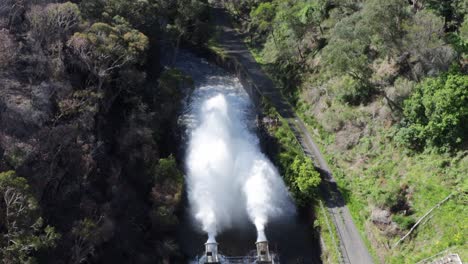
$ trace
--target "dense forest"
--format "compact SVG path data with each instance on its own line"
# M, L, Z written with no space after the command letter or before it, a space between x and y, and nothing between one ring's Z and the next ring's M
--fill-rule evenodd
M184 263L176 238L184 180L180 157L181 132L177 120L193 81L178 70L162 65L163 54L176 56L179 47L210 48L222 54L216 43L217 30L210 17L210 2L206 0L71 0L0 0L0 259L6 263ZM376 261L383 263L412 263L450 248L468 260L466 219L468 180L468 0L219 0L229 12L233 21L257 60L306 122L328 159L353 217ZM317 188L320 181L311 161L290 150L291 159L277 161L298 204L320 200ZM427 211L450 195L449 199L403 241L395 245ZM293 135L280 124L272 135L292 147ZM334 263L325 251L322 257L323 263Z
M160 62L161 47L174 47L183 41L201 43L206 40L209 28L207 24L207 5L201 1L167 1L87 0L70 2L41 0L1 0L0 5L0 257L2 263L181 263L174 235L177 222L176 214L181 196L183 178L174 158L178 150L177 114L191 80L175 70L163 68Z

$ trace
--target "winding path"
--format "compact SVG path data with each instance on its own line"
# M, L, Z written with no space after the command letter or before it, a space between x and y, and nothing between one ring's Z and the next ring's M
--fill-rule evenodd
M339 248L341 255L341 263L362 264L373 264L372 259L354 223L342 196L337 187L336 183L326 162L303 122L295 113L292 107L282 95L279 89L275 88L274 84L257 63L243 41L243 37L235 30L230 22L229 16L222 7L216 5L213 9L213 14L215 22L218 27L219 33L217 41L226 53L237 60L241 66L243 72L260 94L270 100L281 116L287 120L289 124L303 148L305 153L313 160L315 165L322 175L323 179L321 189L325 198L326 204L336 228L337 233L339 237Z

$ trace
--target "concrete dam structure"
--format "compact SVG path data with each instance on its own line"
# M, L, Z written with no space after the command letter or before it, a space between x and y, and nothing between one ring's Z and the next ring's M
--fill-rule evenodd
M185 178L187 202L178 235L182 253L190 264L201 263L281 263L320 263L320 247L315 238L308 219L298 217L294 203L278 170L261 148L258 130L258 110L246 87L236 77L188 52L182 51L178 54L175 67L193 78L194 88L187 97L184 111L179 120L185 130L184 147L186 171Z
M255 243L257 249L252 251L247 255L243 256L226 256L219 253L218 248L218 242L209 242L205 243L205 254L197 259L196 263L201 264L233 264L237 263L242 264L279 264L279 260L278 255L273 252L269 251L268 241L259 241Z

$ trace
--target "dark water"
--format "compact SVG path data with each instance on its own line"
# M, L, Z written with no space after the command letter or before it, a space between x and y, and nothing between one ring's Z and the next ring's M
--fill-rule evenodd
M255 131L255 112L254 107L247 94L243 89L238 79L219 68L187 52L180 52L176 62L176 67L193 77L195 89L186 107L186 111L181 120L187 128L186 135L198 124L198 119L193 108L198 108L202 98L206 98L220 93L224 95L234 107L244 117L246 127ZM300 217L296 215L292 215L268 224L266 228L266 234L269 241L270 250L274 251L280 256L281 264L298 263L321 263L319 243L312 230L312 220L307 217ZM242 256L255 249L256 233L254 225L245 216L243 220L237 222L235 226L225 230L216 237L219 244L219 250L223 255L232 256ZM188 259L192 259L202 254L207 237L200 229L199 224L191 217L187 202L179 229L178 239L183 253Z

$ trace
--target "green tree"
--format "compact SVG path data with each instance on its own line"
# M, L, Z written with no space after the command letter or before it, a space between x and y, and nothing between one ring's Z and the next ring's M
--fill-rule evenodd
M79 221L75 222L72 228L71 233L74 239L74 242L72 248L71 263L81 263L86 262L90 254L95 248L99 240L99 229L97 223L93 220L89 218L86 218Z
M460 34L459 32L460 37L466 45L467 43L468 45L468 16L466 16L466 17L460 28Z
M371 41L368 36L367 28L360 25L361 18L361 14L357 13L349 17L343 19L335 25L334 29L332 30L328 45L323 49L323 56L326 67L333 75L340 76L344 74L348 74L356 80L363 84L367 83L372 71L369 67L370 59L367 54Z
M468 12L468 1L464 0L448 0L444 1L436 0L424 0L426 6L434 11L440 16L444 17L445 22L445 26L447 29L454 30L457 26L457 24L462 23L464 15Z
M362 24L358 24L359 27L366 27L369 31L371 35L371 44L376 47L379 52L383 54L391 54L398 50L401 44L401 40L404 34L403 24L405 20L409 18L410 15L408 2L404 0L370 0L366 2L362 11Z
M75 31L81 22L81 13L77 5L70 2L59 4L49 4L45 6L35 5L27 13L27 18L31 27L31 31L36 39L41 42L45 41L50 42L57 40L63 40Z
M112 74L127 66L142 64L144 60L145 51L147 50L149 42L148 38L142 33L135 29L131 28L129 24L121 17L115 17L112 25L104 23L95 23L85 31L76 33L68 40L68 45L71 49L73 54L77 56L82 67L87 70L98 79L98 90L101 90L102 86L109 78Z
M459 30L458 39L458 44L460 52L463 56L467 56L468 54L468 15L467 15Z
M170 33L170 35L175 42L175 52L174 54L173 61L174 63L182 40L186 40L198 44L204 43L209 37L209 27L207 21L209 16L208 13L207 5L204 1L196 0L178 0L173 2L174 7L170 8L173 9L170 22L167 26L166 30Z
M96 20L107 23L112 23L115 16L123 17L135 28L142 32L149 33L159 27L158 22L161 17L165 15L166 11L171 8L171 6L168 0L154 0L138 1L116 0L81 0L79 4L84 16L90 20L94 21Z
M291 168L295 176L295 184L299 191L302 198L307 200L313 198L317 188L321 181L320 175L315 169L311 159L304 156L296 156L296 157L291 165Z
M442 72L446 72L449 68L456 56L456 53L452 47L445 42L446 34L444 31L444 23L443 18L438 16L432 12L427 10L421 10L405 23L404 27L406 32L403 42L402 49L411 54L411 60L419 62L414 64L421 66L421 68L413 67L413 77L417 80L428 75L434 75Z
M150 215L154 224L161 230L167 230L177 227L178 219L176 213L176 209L180 202L182 196L183 184L183 173L178 169L177 162L171 154L169 157L160 159L154 170L154 183L151 194L153 205Z
M419 11L410 21L409 19L405 26L406 34L405 41L405 47L408 51L415 52L421 55L427 55L428 51L433 49L438 48L444 45L443 37L444 35L444 23L442 18L426 10Z
M0 194L1 198L0 207L0 257L4 263L34 263L34 254L42 250L55 246L55 242L59 237L52 226L44 226L42 218L40 216L39 207L29 188L26 179L16 176L14 172L10 171L8 172L0 173Z
M405 119L404 124L399 133L399 139L411 148L420 149L426 146L438 147L442 150L448 150L458 146L468 139L468 76L461 73L452 71L437 78L430 78L426 80L421 84L417 86L410 98L405 101L404 106L404 115Z
M249 30L254 37L256 39L264 37L264 35L268 33L271 28L274 17L276 13L275 6L272 2L266 2L259 4L259 6L251 11L250 14L251 21L249 26L251 26Z
M367 102L372 94L372 90L370 86L365 82L361 82L357 80L352 78L348 75L344 75L340 82L338 86L339 90L336 91L337 99L345 103L348 103L352 105L358 105Z

